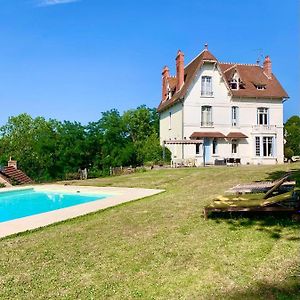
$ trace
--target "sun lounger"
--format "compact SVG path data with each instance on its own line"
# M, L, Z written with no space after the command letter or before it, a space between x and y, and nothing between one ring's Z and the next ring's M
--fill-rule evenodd
M282 193L278 192L281 186L288 177L286 176L277 181L275 185L265 193L261 193L238 195L231 195L221 196L213 200L211 204L205 207L203 212L206 219L208 214L212 212L260 212L264 211L275 212L288 212L296 214L300 213L300 188L295 188L287 192Z

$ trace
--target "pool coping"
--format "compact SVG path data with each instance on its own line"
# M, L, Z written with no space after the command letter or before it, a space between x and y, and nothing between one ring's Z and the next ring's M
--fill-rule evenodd
M39 191L63 192L76 193L80 192L81 193L93 195L98 194L105 194L110 196L108 198L102 199L56 210L21 218L3 222L0 223L0 238L26 231L35 229L59 222L74 218L124 203L155 195L165 191L164 190L158 189L127 188L119 187L103 187L81 186L68 186L53 184L49 184L45 185L36 185L21 187L3 188L0 192L14 191L32 189Z

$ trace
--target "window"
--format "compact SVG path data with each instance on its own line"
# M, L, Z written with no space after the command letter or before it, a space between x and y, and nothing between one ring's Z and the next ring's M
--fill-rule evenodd
M217 154L217 139L213 139L212 148L212 154Z
M232 152L231 150L232 154L237 154L238 150L237 152L238 148L238 141L234 139L232 141Z
M267 157L272 156L273 156L273 137L263 137L263 156Z
M172 92L169 85L168 86L167 90L168 92L168 99L171 99L172 96Z
M274 155L274 137L255 137L256 156L271 157L275 156Z
M201 95L204 96L211 96L213 95L212 86L212 77L210 76L202 76L201 81Z
M236 90L238 90L239 86L238 80L233 78L230 82L230 85L231 89Z
M171 130L172 120L172 114L173 113L169 112L169 130Z
M212 118L212 107L210 106L202 106L201 111L201 126L211 126L213 125Z
M199 155L200 153L200 143L198 144L196 144L196 155Z
M256 85L256 89L259 90L264 90L266 87L263 85Z
M232 125L233 127L238 126L238 109L240 109L236 106L233 106L232 109Z
M268 108L258 108L257 113L257 124L260 125L268 125Z
M260 137L255 137L256 149L256 156L260 156Z

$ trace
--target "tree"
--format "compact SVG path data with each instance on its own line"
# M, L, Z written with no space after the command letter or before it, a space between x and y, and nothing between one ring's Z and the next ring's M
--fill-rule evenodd
M289 148L293 151L294 155L300 155L300 117L298 116L291 116L285 124L284 128L285 132L285 137L286 141L285 148Z
M67 173L76 173L79 168L87 168L97 175L108 173L109 167L135 165L140 165L150 161L154 163L161 161L163 150L159 143L159 118L155 109L150 109L143 105L135 109L127 111L122 115L115 109L102 113L101 118L97 121L84 126L78 122L65 121L61 122L53 119L47 120L41 117L33 118L27 114L22 114L18 116L9 118L8 123L0 128L0 164L5 165L10 156L17 160L21 169L25 171L29 176L38 181L46 181L54 179L64 179Z
M55 152L55 133L52 122L48 122L43 118L39 117L34 119L25 113L18 116L9 118L7 124L0 128L1 139L0 142L0 152L1 154L0 159L2 164L6 164L7 160L10 156L19 161L19 166L25 170L28 174L30 176L37 179L47 180L53 176L53 169L55 161L55 155L52 154Z

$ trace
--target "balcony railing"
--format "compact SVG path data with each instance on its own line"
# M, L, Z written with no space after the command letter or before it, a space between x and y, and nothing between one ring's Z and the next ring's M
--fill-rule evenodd
M213 127L214 123L212 122L201 122L201 127Z
M267 133L276 132L277 127L275 126L277 125L255 125L253 126L252 127L253 131L261 133Z
M213 91L208 91L210 90L206 91L205 90L203 91L202 89L201 94L201 96L212 97L213 95Z

